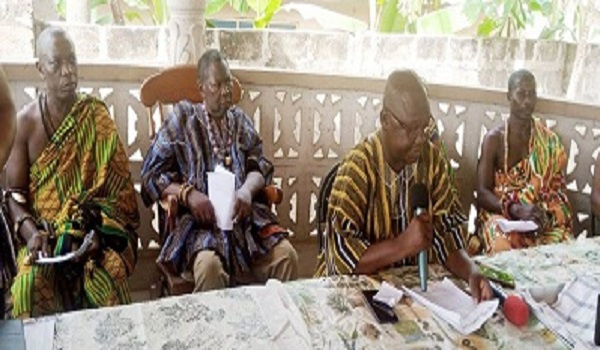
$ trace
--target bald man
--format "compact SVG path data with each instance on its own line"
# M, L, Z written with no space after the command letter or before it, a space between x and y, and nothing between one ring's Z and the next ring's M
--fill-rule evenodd
M78 78L77 61L73 43L62 29L51 26L41 33L37 42L37 68L45 84L45 90L18 114L16 140L7 166L9 212L15 234L21 241L18 250L18 273L11 289L13 301L13 316L20 318L34 317L78 309L130 303L127 276L132 272L136 259L137 237L134 230L138 225L138 214L136 198L128 167L128 159L106 105L98 99L77 92ZM64 264L39 265L40 258L50 256L62 256L80 248L85 237L91 244L82 248L82 254Z
M477 186L478 224L477 235L469 238L469 251L475 254L480 246L487 254L513 249L525 248L542 244L556 243L568 240L572 233L572 212L567 195L565 174L567 159L564 148L558 136L533 116L537 101L536 82L532 73L526 70L519 70L511 74L508 83L507 99L510 103L510 115L503 123L490 130L483 140L480 159L477 172ZM536 222L537 229L529 232L504 232L497 221L502 219ZM482 240L484 244L477 242Z
M464 251L463 235L466 218L463 214L459 200L448 171L448 164L439 147L432 141L429 129L431 114L426 92L417 75L411 71L395 71L389 77L386 84L380 116L381 128L369 136L346 155L339 167L329 200L327 229L324 252L320 255L317 275L358 274L372 274L387 268L408 265L416 265L418 252L427 249L430 263L442 264L455 275L469 283L472 294L478 300L489 299L491 295L490 285ZM429 206L424 214L416 215L410 207L410 187L419 183L425 185L429 193Z

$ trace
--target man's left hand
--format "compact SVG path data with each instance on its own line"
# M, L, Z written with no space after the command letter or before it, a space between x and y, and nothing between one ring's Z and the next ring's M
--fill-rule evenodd
M492 291L489 282L479 271L471 273L469 277L469 286L471 294L475 302L479 302L489 300L493 297Z
M92 242L91 244L83 255L78 258L74 259L77 262L85 262L90 259L94 259L98 257L100 253L101 249L101 242L100 233L96 231L92 237Z
M244 188L240 188L236 193L235 197L235 201L233 214L233 218L234 222L239 222L250 215L252 212L252 206L251 208L252 201L252 197L250 192Z

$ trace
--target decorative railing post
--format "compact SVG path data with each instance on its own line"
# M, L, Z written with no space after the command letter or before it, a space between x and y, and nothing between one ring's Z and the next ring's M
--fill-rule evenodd
M168 25L169 29L170 53L170 61L174 64L195 63L205 49L205 22L204 18L205 0L168 0L167 3L169 8L170 16Z

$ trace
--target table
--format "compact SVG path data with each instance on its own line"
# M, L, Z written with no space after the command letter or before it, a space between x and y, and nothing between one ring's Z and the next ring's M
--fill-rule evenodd
M364 303L359 290L376 288L379 280L383 279L397 285L418 286L418 274L415 267L387 270L375 277L347 276L305 280L266 286L251 286L170 298L118 307L82 311L53 316L56 322L54 349L64 350L81 349L276 349L293 344L293 348L336 349L435 349L458 348L468 349L523 348L561 349L566 347L544 326L533 317L526 328L519 329L510 324L499 311L475 333L465 337L452 330L448 325L434 318L428 310L406 298L396 308L400 322L394 325L379 325L373 318ZM508 271L514 276L518 286L530 286L540 283L563 283L582 272L600 274L600 239L587 239L563 244L502 253L492 257L478 257L487 264ZM441 266L430 266L430 279L441 279L450 275ZM283 319L293 320L280 337L275 340L275 332L284 323ZM285 306L285 312L274 312L277 303Z

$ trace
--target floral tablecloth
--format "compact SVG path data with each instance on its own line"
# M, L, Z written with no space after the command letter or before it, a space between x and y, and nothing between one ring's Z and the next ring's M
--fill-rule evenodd
M565 348L554 334L533 317L525 328L517 328L507 322L499 310L475 333L465 337L454 331L445 323L433 317L428 310L405 297L395 310L401 321L393 325L380 325L374 319L365 304L360 289L375 289L382 278L396 285L415 286L419 283L416 268L403 268L387 271L373 278L348 276L306 280L283 284L244 287L171 298L119 307L82 311L55 316L55 330L54 349L86 349L262 349L440 349L454 348L473 349L542 349ZM588 239L583 241L512 252L481 258L485 263L509 272L515 277L518 287L542 283L565 283L578 273L600 273L600 241ZM431 266L430 279L441 279L449 274L439 266ZM282 312L273 312L278 304Z

